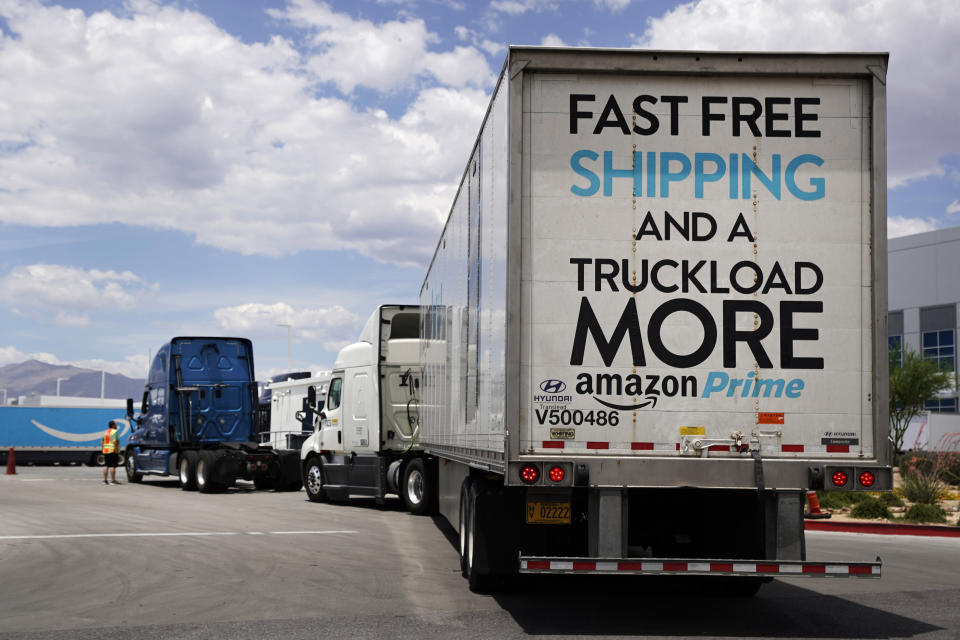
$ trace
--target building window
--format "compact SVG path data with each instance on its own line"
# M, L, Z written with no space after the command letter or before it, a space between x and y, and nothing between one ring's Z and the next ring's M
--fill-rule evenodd
M902 365L903 352L902 347L902 335L892 335L888 337L888 348L890 352L889 356L890 360L889 364L891 368L896 367L901 367Z
M927 401L924 408L928 411L938 413L958 413L958 397L943 397Z
M922 334L923 355L925 359L931 360L937 363L941 370L948 371L955 371L954 353L955 347L955 339L954 330L948 328L947 330L927 331Z

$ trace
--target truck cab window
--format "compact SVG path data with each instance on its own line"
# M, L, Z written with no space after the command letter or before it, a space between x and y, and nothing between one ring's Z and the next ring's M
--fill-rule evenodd
M338 408L341 404L341 400L342 378L334 378L331 383L326 405L328 409L333 410Z

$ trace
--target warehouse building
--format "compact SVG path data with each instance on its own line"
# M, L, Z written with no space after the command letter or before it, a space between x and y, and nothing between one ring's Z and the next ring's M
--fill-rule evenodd
M958 335L957 320L960 315L960 226L888 240L888 330L890 347L899 348L905 344L951 371L956 371ZM958 391L954 389L927 403L928 414L915 421L905 439L905 449L917 445L927 448L935 447L943 437L960 432L960 414L958 410Z

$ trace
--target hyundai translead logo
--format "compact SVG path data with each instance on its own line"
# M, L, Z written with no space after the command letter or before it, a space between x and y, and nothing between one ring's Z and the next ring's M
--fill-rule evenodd
M557 394L561 393L566 389L566 385L563 381L556 379L549 379L541 382L539 387L544 393L551 394Z

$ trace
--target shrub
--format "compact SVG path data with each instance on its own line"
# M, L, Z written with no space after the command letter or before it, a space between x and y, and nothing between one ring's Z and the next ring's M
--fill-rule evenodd
M926 474L914 472L908 472L903 475L903 481L902 488L904 497L911 502L923 504L935 505L943 493L944 487L932 474Z
M940 455L938 474L938 479L943 482L956 485L960 484L960 453L956 452L941 452Z
M821 508L826 509L841 509L851 506L855 501L854 496L854 492L830 491L818 491L817 494Z
M887 506L877 498L866 494L864 498L854 505L850 513L851 518L865 519L890 518L891 514Z
M892 492L881 493L875 496L883 504L888 507L903 507L904 503L900 496Z
M905 476L909 473L920 473L926 475L932 473L934 469L935 462L930 454L920 451L918 452L911 452L902 454L899 459L898 466L902 475Z
M943 509L937 505L933 504L918 503L910 506L906 509L903 518L904 521L920 523L946 523L946 515Z

